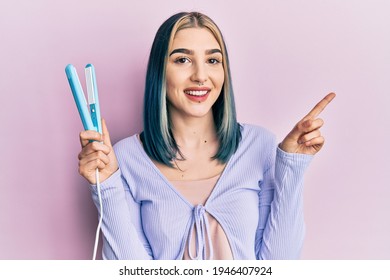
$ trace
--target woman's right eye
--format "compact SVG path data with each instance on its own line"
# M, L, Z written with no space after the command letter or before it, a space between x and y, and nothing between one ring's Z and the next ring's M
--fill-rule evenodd
M174 62L180 64L182 64L190 62L190 60L186 57L180 57L176 58Z

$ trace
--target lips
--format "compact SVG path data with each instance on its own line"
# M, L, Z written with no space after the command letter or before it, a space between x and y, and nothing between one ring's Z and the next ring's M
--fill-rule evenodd
M188 88L184 90L184 92L187 98L195 102L199 102L197 103L204 102L207 98L211 90L210 88L200 87L196 87L198 88Z

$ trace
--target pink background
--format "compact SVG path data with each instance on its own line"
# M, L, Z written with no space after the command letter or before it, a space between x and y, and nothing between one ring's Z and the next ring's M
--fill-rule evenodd
M82 70L86 63L93 63L96 67L102 114L107 120L113 142L140 131L145 69L152 40L160 24L177 11L199 10L211 16L221 28L226 40L230 56L239 120L265 126L282 139L299 119L305 115L327 92L334 91L339 95L321 116L326 122L322 132L326 138L326 146L315 158L306 174L305 195L305 209L307 232L302 259L390 259L390 192L389 175L390 87L390 2L385 0L359 1L254 1L250 0L232 1L180 1L176 0L156 1L96 1L2 0L0 4L0 116L1 124L0 199L0 259L91 259L97 219L96 211L92 203L86 181L77 174L77 155L80 149L78 135L82 127L63 69L69 62L75 65L84 81Z

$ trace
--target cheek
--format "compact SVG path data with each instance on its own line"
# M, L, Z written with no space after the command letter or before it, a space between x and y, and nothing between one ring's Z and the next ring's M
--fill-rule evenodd
M180 91L180 81L179 83L176 77L169 76L171 77L167 77L166 82L166 97L168 102L172 104L173 103L177 103L178 99L179 101Z
M166 74L166 84L167 90L173 91L171 93L176 90L182 87L183 83L186 79L187 77L187 73L186 75L185 71L177 72L179 71L167 71Z
M172 74L167 68L166 74L165 72L166 85L167 89L170 87L172 87L172 83L174 80L173 76L172 78Z
M176 86L175 79L175 78L171 76L173 75L168 75L168 73L167 72L166 81L166 87L167 95L168 99L172 94L174 94Z
M216 73L215 77L215 81L216 85L215 86L221 89L223 87L224 81L225 80L224 77L224 72L223 70Z

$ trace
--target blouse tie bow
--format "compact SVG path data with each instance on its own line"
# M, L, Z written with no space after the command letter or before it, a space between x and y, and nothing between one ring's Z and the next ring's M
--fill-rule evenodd
M213 248L209 228L209 223L206 212L206 208L200 204L195 206L193 210L192 223L189 233L188 242L188 252L190 259L194 260L198 260L213 259ZM194 256L191 251L192 235L195 226L195 243L196 255ZM206 241L208 245L209 255L207 259Z

